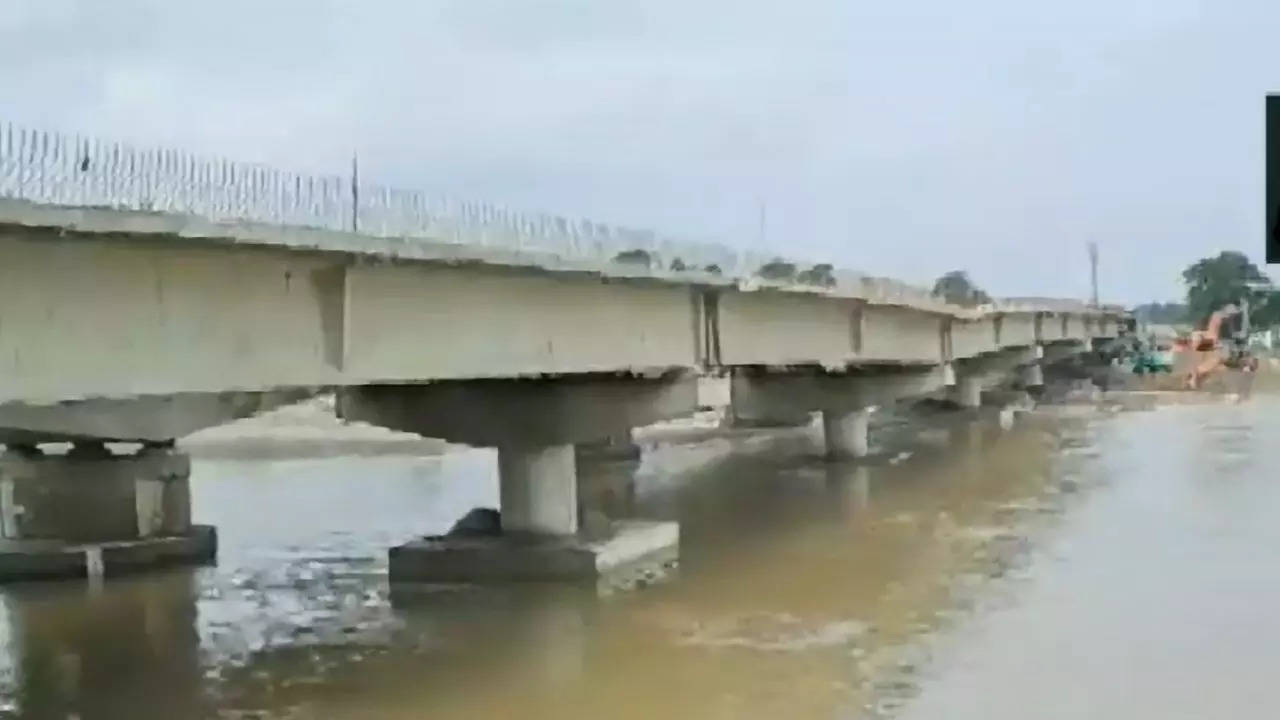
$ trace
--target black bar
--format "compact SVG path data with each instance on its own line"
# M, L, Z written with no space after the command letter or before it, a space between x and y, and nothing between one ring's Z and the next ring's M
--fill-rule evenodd
M1266 127L1266 166L1265 192L1266 210L1266 260L1267 264L1280 263L1280 95L1271 94L1266 97L1265 123Z

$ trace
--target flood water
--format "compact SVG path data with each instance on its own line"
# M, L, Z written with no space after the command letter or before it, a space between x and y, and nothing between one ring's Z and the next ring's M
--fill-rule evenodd
M218 566L109 580L100 587L71 583L12 586L1 591L0 717L53 718L653 718L855 718L899 711L916 718L1088 717L1093 718L1263 717L1262 682L1280 665L1280 626L1269 614L1280 603L1279 486L1268 471L1280 457L1280 404L1262 397L1246 404L1168 408L1146 413L1025 416L1008 432L989 420L883 437L884 456L871 466L825 464L815 439L802 433L758 434L650 449L638 466L617 463L583 467L583 473L636 473L640 514L681 521L683 557L677 578L632 592L607 594L555 586L441 587L391 592L385 577L386 547L443 530L468 509L497 501L495 458L488 451L300 460L196 459L192 470L195 519L219 526Z
M1102 719L1267 718L1280 716L1280 708L1270 687L1280 667L1280 506L1280 401L1261 397L1245 404L1168 408L1156 413L1124 416L1098 434L1092 475L1099 485L1082 506L1067 514L1063 527L1035 553L1023 578L991 600L994 608L955 636L907 718L919 719L1094 718Z

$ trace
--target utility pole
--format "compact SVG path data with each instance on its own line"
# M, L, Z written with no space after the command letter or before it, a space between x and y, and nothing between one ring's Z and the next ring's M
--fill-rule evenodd
M758 239L758 248L761 253L765 253L766 247L767 209L765 200L762 197L759 201L759 216Z
M354 152L352 158L351 183L351 203L352 211L351 228L353 233L359 233L359 227L358 213L359 205L359 192L358 155Z
M1094 308L1099 306L1098 284L1098 277L1097 273L1098 265L1098 250L1096 242L1090 242L1088 246L1091 268L1091 304Z

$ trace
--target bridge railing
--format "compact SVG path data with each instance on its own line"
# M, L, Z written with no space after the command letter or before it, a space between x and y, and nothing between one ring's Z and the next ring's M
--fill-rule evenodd
M677 260L690 269L714 265L726 274L750 274L759 258L722 244L671 237L648 231L547 214L521 212L490 203L464 201L443 195L389 187L348 176L299 174L262 165L196 155L175 149L143 148L119 142L0 124L0 196L50 204L183 214L220 222L254 222L508 249L551 253L568 258L608 262L623 253L642 251L653 263L668 267Z
M733 248L728 245L663 235L650 231L546 214L521 212L490 203L470 202L440 194L396 188L364 181L353 171L349 176L302 174L257 164L198 155L174 149L148 148L88 136L64 134L0 123L0 198L15 198L45 204L179 214L225 223L251 222L539 253L602 264L628 258L658 269L717 269L723 276L743 280L834 286L854 294L909 304L937 304L927 290L889 279L818 265L810 260Z

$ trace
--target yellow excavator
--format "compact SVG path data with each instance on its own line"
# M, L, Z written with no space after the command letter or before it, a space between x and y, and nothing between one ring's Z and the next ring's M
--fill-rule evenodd
M1184 346L1184 350L1195 354L1194 366L1185 379L1185 384L1188 389L1194 390L1200 387L1208 376L1225 368L1238 369L1247 372L1256 371L1259 361L1246 350L1244 338L1233 338L1224 342L1221 336L1222 325L1226 319L1247 312L1232 303L1212 313L1204 329L1193 331Z

